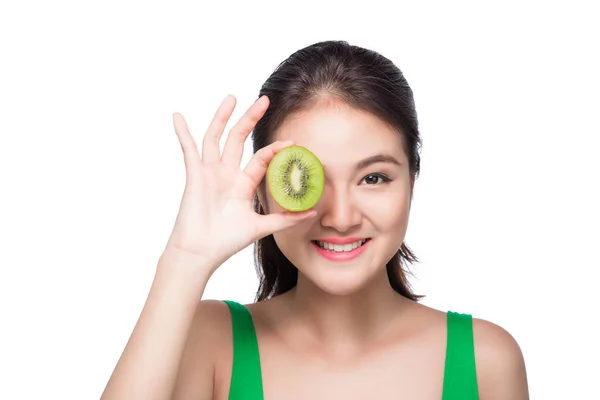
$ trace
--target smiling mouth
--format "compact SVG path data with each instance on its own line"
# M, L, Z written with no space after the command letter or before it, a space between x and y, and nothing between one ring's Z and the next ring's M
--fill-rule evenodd
M356 249L362 247L366 243L372 239L368 238L364 239L351 243L345 244L337 244L320 241L313 241L311 242L321 249L325 250L332 253L344 253L351 252Z

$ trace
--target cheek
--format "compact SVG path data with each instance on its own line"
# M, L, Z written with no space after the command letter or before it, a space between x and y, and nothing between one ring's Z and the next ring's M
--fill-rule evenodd
M361 196L361 208L363 212L378 231L385 231L396 230L400 227L403 232L406 228L410 209L410 194L402 190L390 190L380 193L366 193Z

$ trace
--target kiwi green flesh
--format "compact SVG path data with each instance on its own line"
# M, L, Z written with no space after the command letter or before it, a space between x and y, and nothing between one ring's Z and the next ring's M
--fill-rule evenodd
M306 148L299 146L289 146L278 152L270 163L267 172L267 179L269 191L277 204L285 210L296 212L304 211L313 207L322 196L324 184L324 172L320 160Z

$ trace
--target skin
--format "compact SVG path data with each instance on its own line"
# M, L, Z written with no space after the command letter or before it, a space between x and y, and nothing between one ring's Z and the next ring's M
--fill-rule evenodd
M446 341L446 313L403 298L389 286L385 265L404 240L408 225L413 185L400 135L372 114L326 99L302 112L289 117L275 134L274 140L290 140L311 150L323 163L326 176L323 196L316 206L317 216L274 234L278 247L299 269L298 284L293 290L269 300L247 306L253 317L259 342L265 399L363 399L367 398L388 399L440 400L442 395ZM196 312L179 371L174 399L210 398L226 400L228 396L233 354L230 315L226 305L217 301L202 301ZM528 400L527 378L522 352L513 337L501 327L485 320L474 319L475 354L480 400ZM371 238L370 246L359 258L345 262L328 261L314 249L311 240L324 237L350 237ZM283 212L267 191L261 190L258 197L268 213ZM393 157L399 163L381 162L357 169L358 161L379 154ZM194 377L212 376L212 397L201 397L206 382ZM383 174L391 180L387 182L373 174Z

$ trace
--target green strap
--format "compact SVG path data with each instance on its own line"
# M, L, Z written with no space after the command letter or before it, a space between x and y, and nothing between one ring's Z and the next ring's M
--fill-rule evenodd
M230 385L229 400L263 400L263 392L261 370L259 352L257 339L251 315L245 306L234 301L226 300L224 302L228 305L231 313L232 321L233 347L233 357L232 376Z
M447 345L445 365L443 392L442 400L479 400L476 373L473 333L472 316L468 314L462 314L449 311L447 314Z

